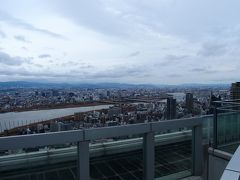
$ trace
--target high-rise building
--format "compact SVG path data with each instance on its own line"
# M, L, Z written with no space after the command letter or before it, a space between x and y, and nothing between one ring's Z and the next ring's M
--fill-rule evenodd
M59 94L58 90L52 90L52 95L55 96L59 96Z
M110 97L110 91L107 91L107 97Z
M167 100L167 117L168 121L170 119L175 119L176 117L176 99L175 99L172 97L168 97Z
M186 105L186 110L187 108L188 112L192 112L193 110L193 94L191 93L186 93L186 97L185 101Z
M231 99L236 99L234 100L239 99L240 99L240 82L235 82L237 83L232 83L231 89L230 94L231 92L230 96L231 94Z

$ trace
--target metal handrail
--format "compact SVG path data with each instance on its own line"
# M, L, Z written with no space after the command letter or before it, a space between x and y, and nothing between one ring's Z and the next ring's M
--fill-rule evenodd
M57 132L53 133L35 134L16 136L0 137L0 150L10 150L40 146L59 144L70 143L74 142L77 143L78 155L78 169L79 175L78 179L89 179L89 143L94 140L108 138L140 134L143 134L143 146L144 172L144 179L150 180L155 178L154 177L154 133L164 130L170 130L187 127L192 128L193 138L192 154L193 158L193 175L201 175L202 173L203 154L202 145L202 120L201 116L196 118L192 118L172 120L135 124L120 126L87 129L68 131Z
M202 125L202 120L200 116L196 118L188 118L184 119L170 120L155 122L144 123L124 125L118 126L107 127L86 129L75 130L67 131L53 132L47 133L33 134L13 136L0 137L0 150L11 150L41 146L60 144L76 142L83 141L90 141L100 139L117 137L131 135L142 134L154 131L155 132L165 130L170 130L185 127L192 127Z
M234 103L239 102L238 105L240 103L240 99L233 99L229 100L225 100L217 101L213 101L213 103L227 104L236 104Z

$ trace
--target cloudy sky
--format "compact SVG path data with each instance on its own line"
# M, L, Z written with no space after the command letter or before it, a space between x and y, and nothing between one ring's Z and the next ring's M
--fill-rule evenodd
M18 80L64 82L92 82L146 83L159 84L204 83L227 83L240 80L240 0L111 0L4 0L0 0L0 81L14 81Z

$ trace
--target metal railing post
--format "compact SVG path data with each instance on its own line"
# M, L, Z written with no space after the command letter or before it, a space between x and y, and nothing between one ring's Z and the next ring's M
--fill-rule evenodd
M154 133L152 132L148 132L150 133L145 133L143 137L143 161L144 173L143 171L144 176L144 180L152 180L154 179L155 163L155 154L154 137Z
M214 112L213 127L213 147L216 148L217 148L217 144L218 140L216 139L218 139L217 136L217 130L218 132L217 127L218 129L217 122L217 107L214 108Z
M192 130L193 137L192 142L192 159L193 167L192 171L193 175L197 176L201 176L203 171L203 153L202 136L202 125L197 125L199 126L194 126Z
M90 179L89 172L89 167L90 169L89 162L89 141L81 141L77 143L77 156L78 156L77 160L78 180L86 180Z

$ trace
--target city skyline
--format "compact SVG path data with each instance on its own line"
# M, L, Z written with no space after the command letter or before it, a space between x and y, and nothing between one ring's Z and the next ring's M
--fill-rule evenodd
M168 84L201 83L208 84L227 83L238 81L236 75L240 66L239 58L239 27L238 19L240 2L236 1L228 2L210 1L203 1L193 2L189 0L176 1L172 0L152 1L97 1L79 2L74 0L70 3L65 1L54 1L24 0L20 2L11 0L2 0L0 10L0 75L1 81L35 81L83 83L97 83L106 82L140 84Z

